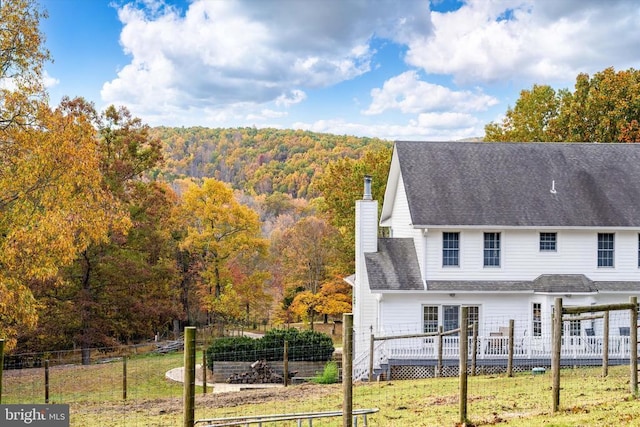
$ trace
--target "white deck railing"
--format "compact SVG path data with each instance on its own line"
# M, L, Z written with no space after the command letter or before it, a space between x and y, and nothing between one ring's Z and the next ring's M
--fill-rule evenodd
M376 352L376 367L386 359L436 359L438 355L438 338L413 338L387 341ZM601 358L603 349L603 337L593 336L563 336L561 358ZM514 358L520 359L551 358L551 341L540 337L532 337L526 336L514 339ZM504 359L508 358L509 338L504 336L498 337L484 337L478 337L477 351L476 355L477 359ZM609 349L608 353L610 358L628 358L630 354L630 340L628 336L614 336L609 338ZM459 336L443 336L442 341L442 359L459 359ZM471 355L472 343L470 337L469 342L469 355Z

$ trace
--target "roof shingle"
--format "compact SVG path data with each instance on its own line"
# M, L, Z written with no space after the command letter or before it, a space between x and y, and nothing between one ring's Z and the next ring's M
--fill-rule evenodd
M640 144L560 143L483 143L461 142L395 142L413 224L417 226L458 225L462 226L603 227L640 227L640 218L636 210L640 203Z

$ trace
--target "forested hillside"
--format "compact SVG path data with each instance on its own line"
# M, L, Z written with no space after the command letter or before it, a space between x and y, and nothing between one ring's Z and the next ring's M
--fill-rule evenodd
M152 129L152 135L162 141L165 152L165 164L155 172L156 177L171 181L177 178L191 177L196 178L211 177L231 184L233 188L243 190L250 194L267 195L276 192L290 195L294 198L312 198L321 195L311 185L314 176L318 176L329 162L343 158L359 159L365 151L391 147L392 143L381 139L324 134L298 130L258 129L250 127L240 128L206 128L202 127L180 128L158 127Z

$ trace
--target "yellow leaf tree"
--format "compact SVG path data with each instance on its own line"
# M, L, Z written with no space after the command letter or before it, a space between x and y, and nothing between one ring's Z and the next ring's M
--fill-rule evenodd
M240 260L244 261L243 268L245 276L249 278L249 283L256 278L263 280L263 276L254 274L260 270L260 263L254 261L266 256L267 242L261 235L260 223L257 213L250 208L238 202L234 196L233 191L223 183L214 179L205 179L201 186L191 183L183 194L181 210L183 220L187 230L182 248L191 252L201 254L203 258L201 277L203 286L201 294L201 306L210 316L209 321L214 321L220 326L222 322L231 318L237 318L243 310L242 305L247 304L240 295L242 287L240 283L234 283L231 266ZM259 293L262 288L255 286L255 291Z

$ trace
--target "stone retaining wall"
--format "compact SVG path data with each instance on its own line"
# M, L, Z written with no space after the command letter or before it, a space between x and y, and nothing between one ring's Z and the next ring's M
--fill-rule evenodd
M228 377L235 373L251 372L251 364L254 362L239 362L213 361L213 367L208 368L213 371L213 382L224 383ZM295 377L312 377L319 373L322 373L327 362L313 362L289 361L289 372L298 371ZM272 370L283 375L283 361L270 361L268 363Z

